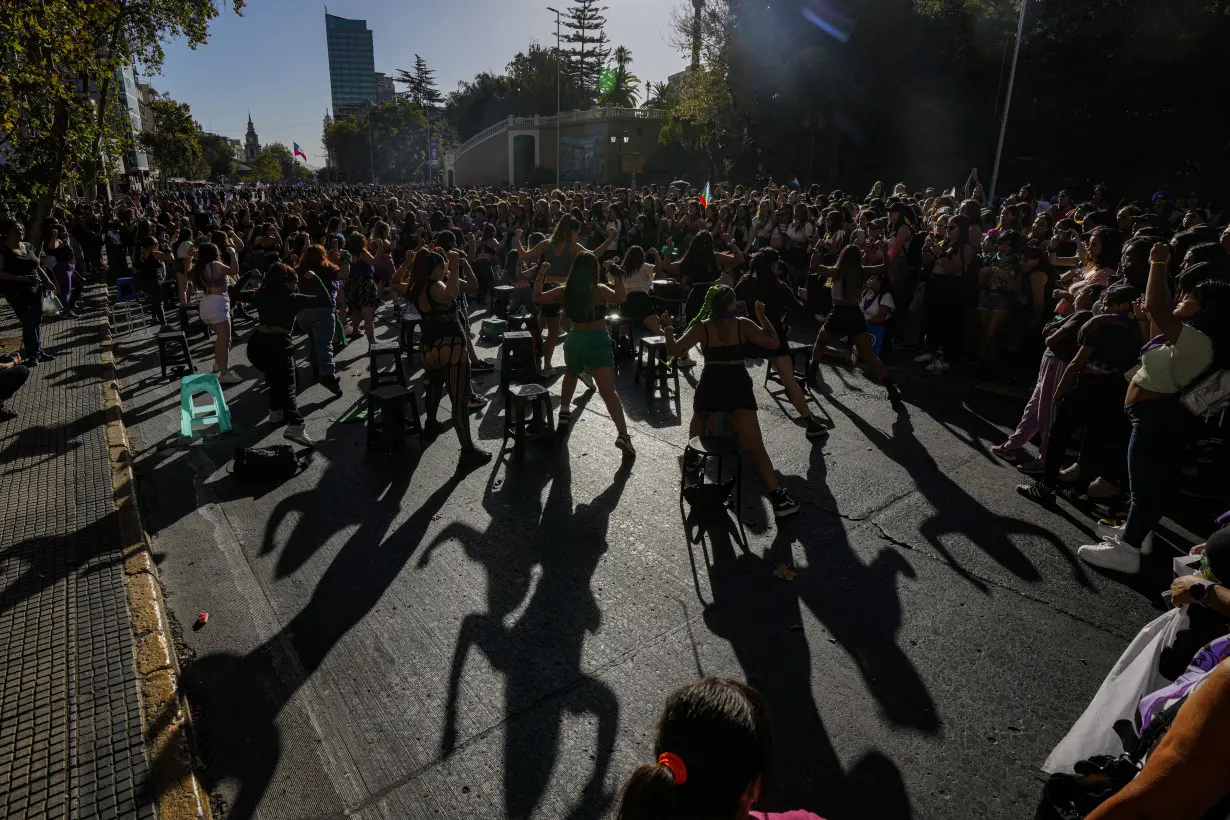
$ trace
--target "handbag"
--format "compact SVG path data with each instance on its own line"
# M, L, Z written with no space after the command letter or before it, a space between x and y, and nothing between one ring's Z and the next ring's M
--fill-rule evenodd
M53 291L48 290L43 292L41 306L43 317L54 317L59 315L64 310L63 305L58 297Z
M1180 380L1175 363L1174 350L1172 345L1170 359L1172 380L1179 386L1179 403L1189 412L1196 416L1206 419L1215 414L1223 414L1230 406L1230 370L1218 369L1213 365L1184 385Z

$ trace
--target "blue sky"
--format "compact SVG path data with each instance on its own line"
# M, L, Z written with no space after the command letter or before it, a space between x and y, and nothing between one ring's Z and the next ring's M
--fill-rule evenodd
M167 44L165 64L160 75L144 78L161 92L190 105L194 116L206 130L243 140L249 108L261 143L297 141L315 167L325 164L320 140L322 120L330 99L323 5L297 0L250 0L242 18L227 10L214 20L209 43L193 51L182 40ZM549 4L563 10L571 0L367 0L329 0L328 12L344 17L365 19L374 33L375 69L387 73L412 68L416 52L436 71L440 90L448 92L480 71L501 71L513 55L535 39L544 44L554 41L554 15L545 10ZM666 44L670 10L675 4L691 5L689 0L607 0L607 35L613 45L626 45L633 53L632 71L643 80L661 81L685 67L687 58Z

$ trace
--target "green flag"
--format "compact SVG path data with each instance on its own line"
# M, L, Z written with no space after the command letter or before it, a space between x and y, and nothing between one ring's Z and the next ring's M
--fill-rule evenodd
M617 74L615 68L607 67L602 69L599 80L598 87L598 91L602 94L610 93L615 87Z

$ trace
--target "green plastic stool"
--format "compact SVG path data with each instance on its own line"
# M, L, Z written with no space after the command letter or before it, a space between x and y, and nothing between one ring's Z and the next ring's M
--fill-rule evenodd
M181 381L181 437L190 438L210 425L216 425L220 433L230 432L232 428L231 418L222 387L215 373L187 375ZM202 393L208 394L212 400L208 405L194 405L193 397Z
M506 328L507 322L502 319L484 319L480 326L480 337L484 339L497 342L501 340Z

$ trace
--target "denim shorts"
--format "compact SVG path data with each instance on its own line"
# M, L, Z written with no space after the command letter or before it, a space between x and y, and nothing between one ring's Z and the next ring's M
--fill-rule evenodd
M978 307L979 311L984 311L1010 313L1014 308L1016 301L1010 294L991 293L983 291L979 296Z

